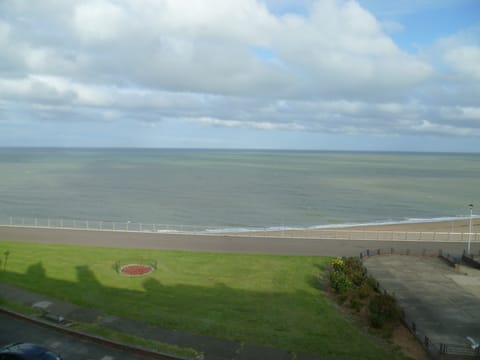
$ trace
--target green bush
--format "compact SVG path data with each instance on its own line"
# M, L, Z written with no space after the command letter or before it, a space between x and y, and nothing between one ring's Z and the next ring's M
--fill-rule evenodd
M330 282L331 286L335 289L337 293L341 294L345 294L352 286L352 284L350 280L347 275L342 272L338 271L334 271L330 273Z
M365 305L365 303L355 298L351 298L350 301L350 307L356 311L357 312L359 312Z
M387 336L391 336L390 332L401 317L402 313L398 306L394 297L386 293L380 294L377 291L377 281L371 276L367 274L363 265L360 259L352 257L336 258L332 263L332 269L329 275L331 287L336 291L338 300L342 303L348 301L349 307L359 313L368 303L368 320L369 324L372 328L381 329Z
M358 288L356 293L359 298L361 299L365 299L371 297L375 292L375 290L367 280L366 282L366 278Z
M397 305L396 300L393 296L386 293L375 295L370 301L368 308L369 312L369 322L371 326L375 328L380 329L385 327L385 325L394 323L401 318L401 311Z
M345 264L344 259L340 258L337 258L332 261L332 265L333 271L340 272L345 272Z

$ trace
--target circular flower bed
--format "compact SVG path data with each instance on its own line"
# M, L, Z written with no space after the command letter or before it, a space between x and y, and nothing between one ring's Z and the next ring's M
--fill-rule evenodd
M123 275L134 276L139 276L146 275L152 272L155 269L151 266L142 264L126 264L119 268L119 273Z

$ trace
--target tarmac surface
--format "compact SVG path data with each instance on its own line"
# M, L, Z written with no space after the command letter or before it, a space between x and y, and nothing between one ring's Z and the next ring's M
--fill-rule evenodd
M480 341L480 270L475 269L461 265L457 270L438 257L403 256L399 255L386 255L384 256L374 256L365 260L364 264L368 270L388 293L394 293L399 303L404 309L408 319L415 322L417 330L428 336L434 344L461 344L468 345L467 336L474 338L477 342Z
M47 327L0 312L0 344L5 344L17 342L22 339L32 343L39 344L62 356L66 360L146 360L151 358L138 355L96 343L60 332L52 328Z
M467 245L463 242L423 241L387 241L365 240L318 239L306 238L265 237L222 235L174 234L135 232L83 230L35 228L0 226L0 240L11 241L40 242L125 248L144 248L170 250L242 253L258 253L273 254L333 256L358 256L360 252L369 249L387 249L391 248L400 249L411 249L419 252L424 249L431 250L443 249L447 253L460 255ZM480 250L480 243L472 243L472 251L476 253Z

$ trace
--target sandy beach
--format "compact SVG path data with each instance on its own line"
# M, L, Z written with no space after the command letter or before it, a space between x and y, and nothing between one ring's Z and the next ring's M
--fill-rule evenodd
M462 219L458 220L431 222L407 223L378 225L356 226L335 228L337 227L317 229L293 230L254 232L250 232L247 234L254 236L273 236L317 238L321 238L322 234L329 233L333 231L367 231L406 232L420 232L431 233L435 232L440 233L469 233L469 219ZM472 233L480 233L480 218L474 218L472 221Z

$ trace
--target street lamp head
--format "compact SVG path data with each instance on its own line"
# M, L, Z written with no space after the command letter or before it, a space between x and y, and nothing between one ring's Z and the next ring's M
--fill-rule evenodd
M471 210L474 206L473 204L469 204L468 206Z

